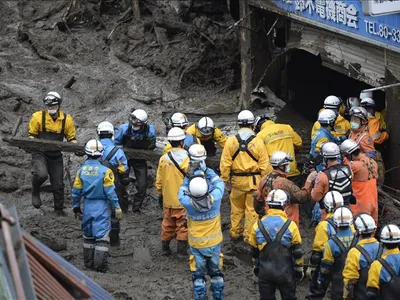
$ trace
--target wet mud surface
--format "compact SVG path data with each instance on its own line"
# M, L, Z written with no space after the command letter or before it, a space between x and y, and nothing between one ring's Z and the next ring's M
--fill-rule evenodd
M49 90L59 91L64 98L63 109L74 117L80 142L96 137L95 128L100 121L109 120L116 127L125 122L132 108L142 108L148 111L150 120L156 126L158 135L165 136L165 125L162 118L177 109L188 114L191 122L195 122L200 114L213 114L217 125L222 127L227 134L234 133L238 99L237 81L238 54L236 30L227 30L234 22L222 7L218 6L219 15L203 13L210 9L207 3L188 14L184 1L143 1L142 22L134 22L128 14L124 17L127 7L109 7L108 13L98 14L95 1L84 1L85 5L80 1L0 1L0 118L1 134L10 134L18 117L24 118L16 136L26 136L28 123L32 113L42 108L42 97ZM153 183L149 189L141 214L126 213L121 222L121 246L111 248L109 260L110 270L105 275L84 269L82 250L83 239L79 220L72 214L71 187L74 175L85 159L69 153L64 154L65 174L65 217L56 217L52 210L52 194L46 181L42 194L42 209L38 210L31 207L30 164L31 155L0 140L0 201L8 206L15 205L23 228L57 251L66 259L81 269L118 299L192 299L192 282L187 259L176 256L176 242L171 243L173 254L169 257L162 257L160 236L162 212L158 207ZM228 195L225 195L221 211L224 236L223 251L224 255L225 299L258 299L258 292L250 260L249 247L243 244L232 245L229 240L229 221L230 207ZM278 121L290 123L302 136L305 144L309 144L310 124L289 108L285 108L278 115ZM301 227L305 251L310 250L313 229L309 229L308 218L303 217ZM307 278L298 286L298 299L305 299L308 282ZM164 34L157 35L153 23L164 24ZM156 164L149 162L149 175L154 182ZM73 75L77 80L70 89L63 88ZM215 1L214 5L221 3L226 1ZM163 41L170 44L161 47Z

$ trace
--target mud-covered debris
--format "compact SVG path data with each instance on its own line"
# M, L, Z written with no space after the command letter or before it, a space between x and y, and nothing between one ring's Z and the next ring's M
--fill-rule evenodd
M30 234L34 237L41 241L44 244L50 248L54 251L59 252L67 249L67 245L65 240L61 239L59 239L49 236L46 235L37 231L31 231Z

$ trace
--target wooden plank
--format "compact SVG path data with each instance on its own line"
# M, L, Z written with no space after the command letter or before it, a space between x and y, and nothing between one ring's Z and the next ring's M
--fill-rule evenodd
M57 150L59 151L77 153L75 154L84 156L84 145L80 143L73 143L54 141L27 138L19 137L4 137L3 140L7 142L13 146L23 149L28 152L45 151L52 151ZM128 159L143 159L147 161L152 162L157 164L159 160L162 155L162 149L157 148L154 150L147 150L126 148L122 148L124 151ZM219 168L220 155L214 156L216 157L207 158L207 165L215 170L215 169Z

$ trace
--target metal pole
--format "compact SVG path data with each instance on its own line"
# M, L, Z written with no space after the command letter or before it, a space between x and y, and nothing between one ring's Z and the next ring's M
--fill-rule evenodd
M397 86L399 86L400 85L400 81L399 83L396 83L392 84L379 87L368 89L363 90L360 92L371 92L379 90L383 90Z
M269 30L266 35L269 36L272 30L273 30L279 19L279 17L277 17L275 21L272 25L270 29Z

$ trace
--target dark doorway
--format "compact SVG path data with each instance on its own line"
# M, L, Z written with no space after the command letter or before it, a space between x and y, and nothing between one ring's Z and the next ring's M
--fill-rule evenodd
M359 96L361 90L371 88L368 84L354 79L323 66L320 57L303 50L296 49L291 53L291 57L287 67L287 74L288 86L291 96L291 103L294 109L302 114L306 118L311 121L315 121L319 111L322 108L324 99L330 95L338 96L344 100L352 96ZM377 110L380 111L385 107L384 92L378 91L374 93L374 99L377 105Z

